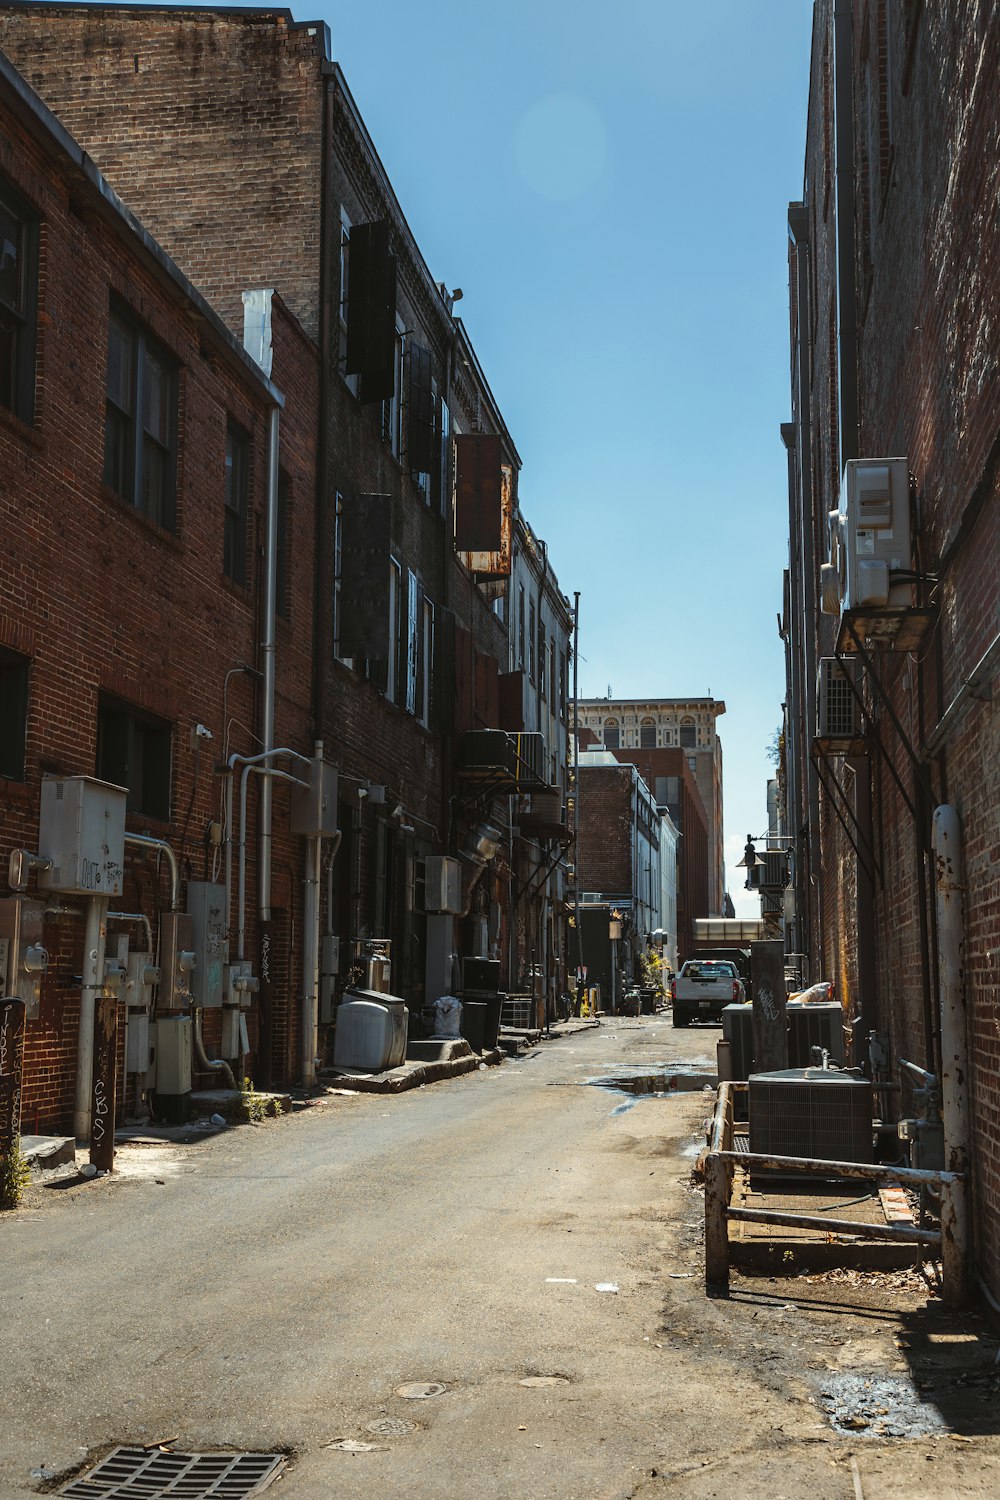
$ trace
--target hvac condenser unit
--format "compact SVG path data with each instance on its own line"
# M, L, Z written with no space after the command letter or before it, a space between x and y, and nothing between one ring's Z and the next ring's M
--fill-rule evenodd
M872 1090L870 1081L835 1070L809 1067L752 1075L749 1080L749 1140L750 1152L827 1161L871 1162L873 1157Z
M857 664L853 658L843 661L835 657L825 657L820 659L817 689L818 725L817 732L820 739L847 741L858 739L863 733L860 705L856 696Z
M814 1046L822 1048L831 1060L841 1064L844 1059L844 1012L838 1001L812 1003L800 1001L787 1001L786 1008L788 1027L788 1059L792 1067L807 1067L812 1063L811 1050Z
M730 1043L733 1080L743 1081L748 1079L753 1067L753 1005L735 1003L725 1006L722 1010L723 1038Z
M830 552L835 552L840 579L841 606L844 611L868 608L906 608L913 605L913 579L894 581L893 575L911 570L909 467L906 458L848 460L846 466L840 511L840 528Z

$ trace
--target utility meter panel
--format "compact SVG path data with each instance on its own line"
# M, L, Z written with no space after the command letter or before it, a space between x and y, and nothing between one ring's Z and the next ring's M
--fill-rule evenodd
M39 871L38 884L41 889L77 896L119 897L123 890L126 789L92 778L79 776L65 779L47 778L42 780L39 834L39 855L52 862L49 869Z
M192 945L198 959L191 976L191 990L196 1006L216 1009L223 1004L224 982L226 913L225 886L210 882L189 882L187 890L187 908L191 919Z
M41 980L48 963L48 955L42 943L43 907L41 903L26 900L21 896L0 899L0 999L19 999L25 1003L27 1019L36 1019L39 1015Z

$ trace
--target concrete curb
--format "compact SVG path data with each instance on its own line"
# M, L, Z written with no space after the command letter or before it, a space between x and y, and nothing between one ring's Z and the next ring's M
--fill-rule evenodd
M326 1081L332 1089L367 1093L394 1094L406 1091L431 1083L477 1071L481 1065L496 1066L504 1061L504 1052L498 1048L480 1055L473 1054L443 1061L422 1063L408 1063L379 1074L367 1075L339 1075Z

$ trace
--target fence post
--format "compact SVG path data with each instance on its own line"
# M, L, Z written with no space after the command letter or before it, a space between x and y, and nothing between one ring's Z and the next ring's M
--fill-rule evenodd
M704 1167L705 1181L705 1273L706 1287L729 1288L729 1249L727 1213L730 1189L728 1162L715 1151L706 1156Z

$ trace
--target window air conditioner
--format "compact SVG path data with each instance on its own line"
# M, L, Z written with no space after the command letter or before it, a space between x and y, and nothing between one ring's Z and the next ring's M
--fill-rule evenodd
M838 568L842 610L873 608L906 608L913 605L913 581L893 582L893 575L911 569L909 469L907 458L849 460L846 467L838 525L831 524L831 564Z
M820 658L817 690L818 738L848 741L863 736L862 719L859 702L851 685L857 682L857 663L852 659L842 661L835 657Z

